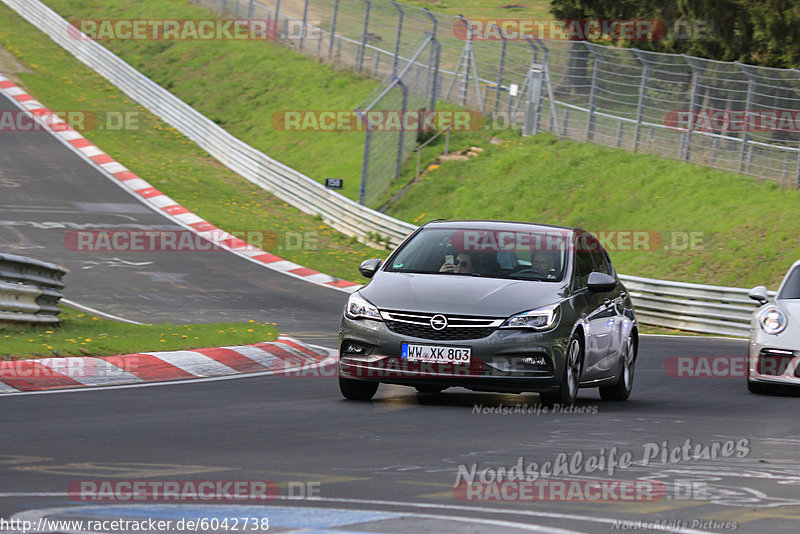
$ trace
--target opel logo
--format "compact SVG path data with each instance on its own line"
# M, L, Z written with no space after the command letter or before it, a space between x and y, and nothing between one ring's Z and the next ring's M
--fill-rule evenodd
M433 329L438 331L443 329L447 327L448 323L446 317L442 315L434 315L430 320L430 324Z

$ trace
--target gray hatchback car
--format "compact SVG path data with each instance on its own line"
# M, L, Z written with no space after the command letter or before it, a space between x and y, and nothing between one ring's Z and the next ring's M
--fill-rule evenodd
M349 400L370 400L381 382L411 386L423 393L436 393L455 385L475 391L508 392L538 392L544 404L572 405L580 387L598 387L603 400L626 400L631 392L638 345L638 326L629 294L620 282L605 250L594 236L581 229L515 222L468 221L432 221L415 230L383 263L380 259L365 260L358 270L371 281L349 297L340 323L338 376L341 393Z

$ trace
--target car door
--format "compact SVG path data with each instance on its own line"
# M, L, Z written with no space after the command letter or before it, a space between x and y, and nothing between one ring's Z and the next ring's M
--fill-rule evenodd
M593 247L599 247L599 243L589 234L581 234L576 237L574 244L573 292L579 315L583 321L585 337L584 358L582 381L591 381L607 376L606 363L605 359L608 354L612 336L613 324L612 316L614 312L609 310L609 305L606 301L608 295L590 291L587 286L589 274L596 269L593 256Z
M602 310L598 316L605 320L608 334L604 341L604 347L605 353L598 365L598 371L605 376L611 376L619 367L618 360L623 348L624 338L624 313L625 307L624 296L619 283L616 288L610 292L597 294L600 298ZM599 249L592 252L596 271L616 278L611 262L605 250Z

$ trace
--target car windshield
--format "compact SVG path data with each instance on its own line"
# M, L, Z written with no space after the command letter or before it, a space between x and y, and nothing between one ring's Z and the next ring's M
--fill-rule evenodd
M470 228L457 229L425 228L417 234L392 257L385 271L432 274L472 276L541 281L560 281L564 278L568 231L556 229L546 231L490 230Z
M778 297L780 299L800 299L800 266L798 266L790 273Z

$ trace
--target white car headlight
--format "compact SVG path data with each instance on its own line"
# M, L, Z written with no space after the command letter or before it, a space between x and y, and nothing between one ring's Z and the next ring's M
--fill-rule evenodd
M501 326L501 328L527 328L537 330L546 330L551 328L558 322L559 316L559 308L558 303L547 307L540 308L515 315L506 320Z
M345 315L351 319L358 319L362 318L376 320L382 320L379 312L377 308L369 302L363 298L357 293L353 293L349 298L345 310Z
M785 314L777 307L771 307L762 312L760 319L760 323L762 328L766 333L775 335L780 333L787 327L787 319Z

